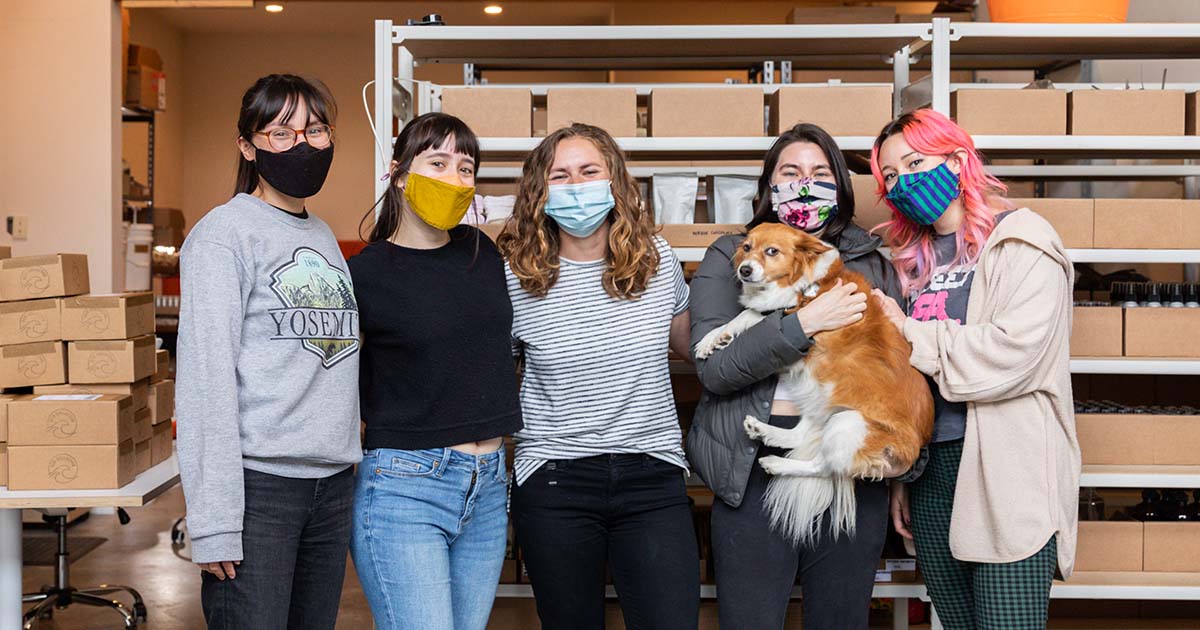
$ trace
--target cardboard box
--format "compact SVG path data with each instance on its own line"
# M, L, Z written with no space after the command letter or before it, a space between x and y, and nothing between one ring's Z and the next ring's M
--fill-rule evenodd
M153 334L155 330L155 313L154 294L149 292L109 295L89 295L67 298L62 301L62 320L63 338L67 340L105 340L126 339Z
M532 137L532 96L530 90L517 88L447 87L442 92L442 111L460 118L480 137Z
M15 302L0 302L0 345L14 345L37 342L62 340L61 298L44 299Z
M8 482L8 459L7 444L0 443L0 486L7 486Z
M134 441L128 440L118 445L56 446L10 446L9 451L9 490L61 490L120 489L136 477L136 462Z
M1065 135L1067 131L1067 91L1055 89L958 89L951 93L951 115L961 127L973 135Z
M44 298L80 295L89 292L89 281L87 259L86 255L76 254L57 254L44 256L35 256L0 259L0 301L30 300Z
M116 445L126 440L135 439L135 416L131 398L127 396L94 394L44 394L24 397L9 403L9 444L16 446Z
M19 396L0 395L0 444L8 442L8 405L11 401L16 400Z
M1117 522L1095 521L1081 521L1078 525L1078 538L1075 562L1075 571L1141 571L1143 566L1143 523L1130 521Z
M891 207L877 193L878 184L873 175L867 174L863 175L851 175L851 181L855 202L855 210L854 223L869 231L883 223L892 220L893 214Z
M145 66L128 66L126 70L126 78L124 100L126 106L147 110L166 111L166 75L161 71Z
M166 380L151 384L150 390L150 402L149 409L152 424L158 424L174 417L175 411L175 380Z
M126 66L145 66L159 71L163 70L163 62L161 57L156 49L146 46L135 44L130 44L127 49L127 55Z
M1095 199L1094 248L1139 249L1177 249L1200 248L1200 200L1162 199Z
M781 87L770 97L769 134L776 135L798 123L805 122L816 124L833 136L876 136L893 117L891 86L825 86L821 87Z
M614 137L637 137L637 97L635 88L602 87L598 88L551 88L547 90L547 120L546 131L550 132L577 122L593 125L604 129Z
M896 8L888 6L869 6L811 7L794 7L788 17L788 23L795 24L849 24L896 23Z
M70 382L74 384L105 383L132 383L152 376L156 370L155 343L153 335L146 335L135 339L110 341L74 341L69 343Z
M1200 466L1200 418L1183 415L1112 414L1076 414L1076 427L1082 453L1082 463L1088 465L1167 466Z
M181 248L183 243L186 223L182 210L159 207L155 207L152 212L154 231L153 241L156 246L163 246Z
M81 384L51 385L34 387L33 391L34 395L51 394L109 394L130 396L133 402L132 406L135 411L149 406L150 386L150 379L145 379L132 383L100 384Z
M973 14L969 11L963 11L959 12L936 12L928 14L898 14L896 19L897 23L929 23L935 18L944 18L956 22L969 22L973 21Z
M744 226L739 224L706 224L674 224L658 226L660 235L673 247L707 247L723 235L744 233Z
M1119 307L1086 307L1073 307L1073 319L1070 336L1070 353L1072 357L1119 357L1123 355L1123 309Z
M168 459L173 452L174 430L174 422L165 422L153 426L153 436L151 440L152 458L152 465L157 465Z
M1009 198L1019 208L1030 208L1051 223L1061 238L1065 247L1085 249L1094 247L1095 199L1025 198Z
M156 370L152 380L154 382L160 382L170 378L170 358L169 351L159 348L156 352Z
M1185 93L1179 90L1135 89L1123 90L1074 90L1068 96L1068 118L1070 135L1119 135L1180 136L1185 134L1186 110Z
M1200 309L1164 308L1132 308L1125 311L1125 357L1200 358L1200 337L1197 333L1200 328Z
M148 470L153 465L152 460L152 440L149 439L135 444L136 476Z
M65 344L61 342L42 342L38 343L0 347L0 389L44 385L54 385L66 382L66 362L67 354Z
M7 259L12 257L12 248L9 246L0 246L0 259Z
M885 559L881 561L883 570L890 574L892 582L914 582L918 579L919 573L917 566L916 559L907 558L905 559Z
M152 412L150 408L143 408L135 411L133 415L133 438L135 442L139 442L150 439L153 433Z
M652 90L649 101L647 135L651 137L760 137L764 135L764 96L761 87L712 87L708 88L656 88Z
M1200 572L1200 523L1190 522L1146 522L1144 526L1144 559L1143 570L1147 572Z

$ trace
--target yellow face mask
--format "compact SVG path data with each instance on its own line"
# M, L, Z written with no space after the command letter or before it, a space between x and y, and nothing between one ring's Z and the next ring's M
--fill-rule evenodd
M474 200L475 188L455 185L411 172L407 175L404 196L413 212L427 224L441 230L449 230L459 224Z

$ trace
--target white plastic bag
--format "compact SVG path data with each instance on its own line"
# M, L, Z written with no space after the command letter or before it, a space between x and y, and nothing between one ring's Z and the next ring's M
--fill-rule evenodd
M694 224L696 202L699 179L696 173L678 173L676 174L657 174L652 177L653 205L656 224Z
M709 218L712 223L721 224L745 224L750 222L754 214L753 202L757 193L758 177L743 175L715 175L709 178L708 196Z

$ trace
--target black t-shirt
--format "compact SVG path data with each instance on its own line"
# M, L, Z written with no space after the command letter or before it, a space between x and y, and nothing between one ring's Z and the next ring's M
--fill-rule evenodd
M511 434L522 428L517 379L511 347L513 313L507 291L502 258L491 240L472 227L460 226L450 231L451 242L439 248L428 250L405 248L386 241L374 242L348 261L353 281L363 339L360 368L361 413L366 425L365 448L417 449L438 448Z

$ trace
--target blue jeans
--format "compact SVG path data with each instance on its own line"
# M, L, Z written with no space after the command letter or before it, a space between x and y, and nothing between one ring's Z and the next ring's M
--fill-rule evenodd
M425 630L484 630L496 593L507 542L507 478L503 449L477 457L447 448L416 450L368 449L358 470L351 549L356 569L379 630L418 628Z

